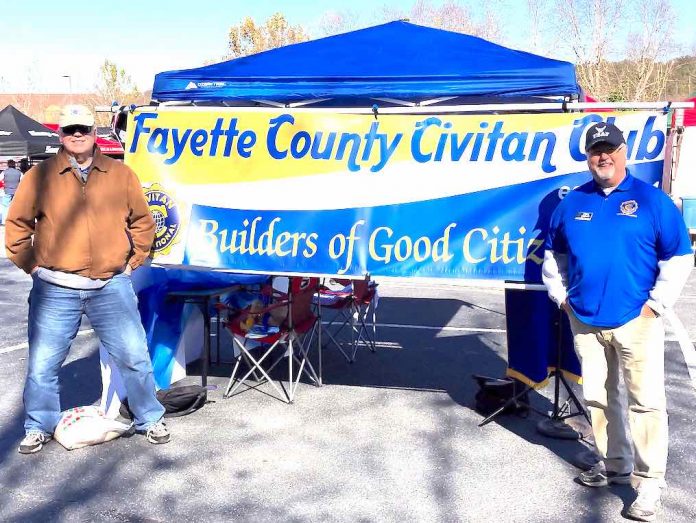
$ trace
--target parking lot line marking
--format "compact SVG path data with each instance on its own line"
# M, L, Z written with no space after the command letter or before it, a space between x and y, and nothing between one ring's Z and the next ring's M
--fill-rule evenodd
M669 321L680 345L690 378L694 389L696 390L696 349L690 339L686 329L675 313L671 310L666 310L665 315Z
M403 324L381 323L376 323L374 327L387 328L414 329L419 330L451 331L452 332L478 332L501 333L505 333L506 329L489 328L467 327L434 326ZM327 321L322 321L322 324L327 325L331 323Z
M8 347L0 348L0 355L28 348L28 344L29 343L25 342L20 344ZM86 329L78 331L77 336L82 336L94 333L94 329Z
M665 315L670 322L674 331L676 338L681 348L694 389L696 390L696 349L690 339L688 333L681 322L672 311L666 311ZM506 333L506 329L495 328L436 326L401 324L385 323L378 323L374 326L381 328L391 328L456 332ZM25 342L20 344L8 347L0 348L0 355L28 348L28 343ZM94 333L93 329L78 330L77 336L82 336ZM665 341L673 341L670 336ZM321 322L326 324L329 322Z
M7 347L0 349L0 354L4 354L12 352L18 350L24 349L28 347L28 345L26 342L21 344Z
M505 333L506 329L492 328L464 327L436 326L402 324L397 324L377 323L375 327L392 328L400 328L407 329L428 330L445 331L458 332L478 332L501 333Z

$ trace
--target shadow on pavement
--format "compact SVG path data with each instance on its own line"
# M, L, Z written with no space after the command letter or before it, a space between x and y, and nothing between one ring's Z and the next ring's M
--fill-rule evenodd
M375 354L361 346L355 363L348 363L335 347L326 345L323 351L324 385L377 388L446 393L453 403L474 411L474 397L478 388L471 374L479 374L502 377L506 369L506 340L504 332L486 333L459 331L445 331L439 327L450 323L464 308L468 317L475 316L472 324L484 329L503 329L505 321L504 315L469 302L450 299L402 298L381 298L377 318L378 324L405 325L417 324L428 328L417 329L409 328L378 327L378 347ZM532 444L545 446L568 463L576 463L576 455L586 450L588 446L578 441L551 439L536 431L536 423L544 418L531 412L528 418L511 415L499 416L493 421ZM531 392L532 404L542 412L552 410L553 404L542 394ZM232 370L230 365L218 365L211 368L211 375L227 378ZM437 402L447 402L440 396L435 396L433 408L438 408ZM240 396L263 391L245 390ZM284 369L272 375L278 378ZM477 429L485 434L486 426ZM300 382L310 384L304 376ZM414 310L418 311L416 321L413 315Z
M415 299L418 323L435 329L379 328L377 353L360 349L356 362L349 365L336 349L324 349L324 383L336 389L301 388L299 404L290 406L244 394L235 400L217 401L196 413L176 421L174 435L181 440L155 449L138 436L68 453L54 442L37 456L18 456L15 448L23 433L21 401L4 413L0 433L0 521L73 521L75 516L95 521L153 522L186 519L198 513L201 521L245 520L303 520L298 515L311 498L313 511L306 520L337 520L330 508L339 498L357 505L349 514L381 514L367 496L359 500L354 492L340 493L339 486L358 484L363 477L389 478L389 466L382 461L391 455L381 448L389 428L362 437L365 431L375 430L375 417L385 413L378 394L361 394L361 389L396 389L414 392L392 402L421 402L424 421L412 419L417 446L422 444L424 453L437 467L413 466L426 476L418 479L437 500L438 514L427 513L432 519L448 520L450 506L466 488L489 488L485 472L476 468L485 455L504 462L510 458L499 442L501 427L533 446L544 447L568 463L586 447L578 441L548 439L535 430L541 416L502 416L486 427L461 426L483 417L457 414L461 409L472 410L476 386L471 374L502 376L505 371L505 333L437 329L449 323L463 307L471 314L484 314L474 324L492 329L504 329L504 317L497 312L479 310L477 305L459 300ZM64 409L97 401L100 391L97 344L92 342L62 369ZM576 487L567 521L601 521L605 515L600 508L618 497L626 508L634 498L631 488L591 489ZM670 395L670 415L693 420L689 399L694 397L683 361L668 361L668 375L676 376L679 393ZM696 444L690 443L669 460L671 488L688 493L690 463ZM361 397L353 406L365 409L364 427L347 425L342 408L330 404L348 391ZM404 324L401 298L383 298L378 317L379 323ZM396 482L363 486L378 500L393 499L409 504ZM536 480L527 470L509 471L509 482L533 490ZM336 453L335 431L345 430L351 452ZM694 509L679 503L689 498L683 493L671 499L672 510L685 515ZM265 492L260 481L274 470L282 479ZM534 406L549 411L553 405L543 394L533 393ZM230 365L216 365L211 368L212 380L229 376ZM24 381L0 368L1 383ZM471 479L460 475L461 463L471 462ZM435 413L452 413L440 416L435 430L429 425ZM320 457L326 462L318 471L311 461ZM491 510L505 509L517 515L516 507L491 506ZM363 474L358 479L342 475L342 470ZM690 431L689 423L680 423L675 431ZM290 442L295 445L291 454L280 452ZM453 484L453 478L472 483L467 487ZM393 516L414 506L387 512ZM471 443L463 448L458 445L464 437ZM560 508L551 508L551 515L565 512ZM138 503L141 496L149 500L149 505ZM313 431L298 432L312 423ZM481 492L472 491L477 499L485 498ZM419 391L443 393L419 395ZM559 507L568 500L558 498ZM56 467L57 460L68 465ZM351 460L359 456L359 466Z

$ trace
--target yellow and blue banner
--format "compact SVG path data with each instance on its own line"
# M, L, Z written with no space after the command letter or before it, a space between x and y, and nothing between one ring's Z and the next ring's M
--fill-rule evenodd
M569 190L589 180L584 152L584 135L588 126L600 121L614 122L626 135L630 171L637 177L657 185L662 177L667 116L650 112L484 115L362 115L314 111L247 108L141 107L133 115L128 127L126 160L140 178L157 224L155 262L256 272L458 278L539 281L543 240L551 212Z

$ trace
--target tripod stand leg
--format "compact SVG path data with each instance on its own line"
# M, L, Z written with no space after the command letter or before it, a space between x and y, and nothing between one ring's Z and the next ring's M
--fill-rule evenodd
M562 372L558 368L553 370L550 376L554 377L555 381L554 404L553 410L550 415L547 415L547 419L540 421L537 425L537 430L542 434L548 437L563 439L579 439L583 436L581 432L565 422L565 420L582 415L589 422L589 416L586 410L572 389ZM568 397L561 407L560 403L560 387L562 384L565 389ZM571 412L570 404L574 404L576 411Z
M523 404L528 407L530 406L527 403L518 401L520 397L521 397L533 389L534 388L530 386L526 386L523 390L508 400L500 407L492 413L479 423L479 427L486 425L507 408L510 406L516 406L520 404Z
M589 422L589 415L566 379L562 370L563 338L563 311L558 308L556 319L556 366L549 376L553 376L555 380L553 409L547 420L543 420L536 426L539 432L549 437L564 439L580 439L581 433L566 423L567 419L582 415ZM561 406L560 392L561 384L565 389L567 398ZM571 411L570 403L575 406L576 412Z
M589 424L591 421L588 413L584 406L572 389L570 385L565 377L561 372L557 378L562 382L565 388L568 395L568 400L567 398L566 403L571 402L574 404L577 412L573 414L562 416L562 419L575 416L582 415Z

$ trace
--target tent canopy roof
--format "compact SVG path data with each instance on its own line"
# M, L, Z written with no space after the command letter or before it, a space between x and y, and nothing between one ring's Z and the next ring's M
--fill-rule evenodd
M29 157L46 157L54 154L60 146L59 135L23 113L10 104L0 111L0 156Z
M510 49L473 36L421 26L401 21L397 21L351 32L287 46L232 60L194 69L162 72L155 76L152 98L157 101L187 101L210 102L271 100L284 103L327 98L350 101L386 98L415 101L443 97L520 97L577 95L579 91L574 66L570 63Z

